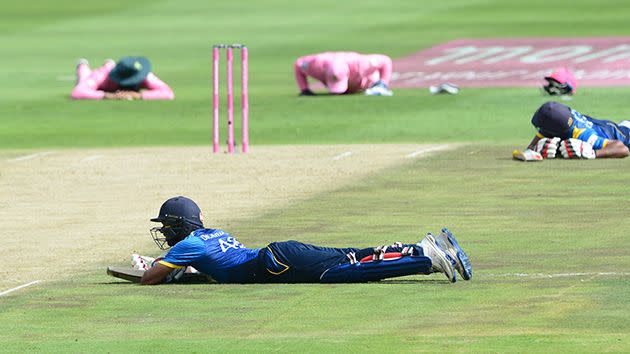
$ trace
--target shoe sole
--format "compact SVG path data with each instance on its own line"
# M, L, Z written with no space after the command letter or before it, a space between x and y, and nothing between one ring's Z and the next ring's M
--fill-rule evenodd
M455 260L458 266L456 267L458 271L464 280L470 280L473 274L472 270L472 266L470 260L468 256L465 252L459 245L456 239L448 229L445 228L441 230L446 237L453 249L455 254Z
M452 283L456 282L455 270L452 264L449 259L450 257L446 252L441 250L437 243L433 235L427 235L427 239L430 241L429 244L433 249L433 253L437 255L440 259L434 260L432 258L432 262L435 261L440 265L448 279Z

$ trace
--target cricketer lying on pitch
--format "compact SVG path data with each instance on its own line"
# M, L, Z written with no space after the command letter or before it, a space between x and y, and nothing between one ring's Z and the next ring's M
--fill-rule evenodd
M630 120L624 120L617 124L611 121L598 119L583 114L563 104L551 101L540 106L533 116L531 122L537 128L537 133L523 153L517 150L513 152L513 158L525 161L548 159L556 158L558 150L564 159L624 158L630 155Z
M179 196L167 200L160 208L159 215L151 220L163 224L150 230L153 239L161 249L169 249L165 256L154 259L138 255L132 255L133 268L144 273L133 273L137 277L142 274L140 282L148 285L173 282L191 277L187 274L201 273L217 283L349 283L375 281L388 278L417 274L444 273L450 282L456 282L456 270L465 281L472 278L472 268L469 258L451 232L445 228L438 236L427 234L420 242L413 244L396 243L392 245L369 248L336 248L316 246L295 241L273 242L262 248L251 249L244 246L234 237L223 230L204 228L202 212L198 205L189 198Z

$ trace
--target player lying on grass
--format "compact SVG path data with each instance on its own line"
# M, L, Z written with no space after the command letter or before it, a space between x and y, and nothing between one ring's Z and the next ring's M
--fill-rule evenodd
M361 54L354 52L325 52L301 57L296 60L294 65L295 77L302 96L314 96L314 92L310 90L307 77L311 77L323 83L331 94L347 94L363 92L367 95L380 96L392 96L393 92L388 87L392 73L392 61L388 56L380 54Z
M72 99L95 100L107 99L120 100L174 100L174 93L168 85L151 72L151 65L147 58L141 57L124 57L117 63L109 59L99 68L91 70L86 59L80 59L77 65L77 83L71 94Z
M562 157L571 159L618 158L628 157L630 150L630 120L625 120L617 124L611 121L596 119L578 112L563 104L556 102L546 102L534 114L531 121L538 131L527 149L538 152L544 158L550 159L556 157L558 150Z
M429 234L417 244L397 244L372 248L333 248L316 246L295 241L274 242L261 249L246 248L231 235L222 230L204 228L202 212L195 202L185 197L179 196L167 200L160 208L159 216L150 221L162 223L162 227L151 228L151 235L161 250L171 247L165 255L149 264L145 263L146 258L135 255L134 268L145 270L140 283L149 285L176 281L187 271L199 271L219 283L342 283L363 282L414 274L429 274L433 272L443 272L452 283L456 280L455 269L466 281L472 278L472 268L468 257L452 234L446 228L436 237Z

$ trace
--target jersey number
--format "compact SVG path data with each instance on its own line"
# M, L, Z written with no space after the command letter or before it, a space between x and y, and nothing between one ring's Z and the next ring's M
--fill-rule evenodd
M244 246L242 244L232 237L226 237L228 238L223 238L219 239L219 244L223 253L227 251L231 248L236 249L241 248Z

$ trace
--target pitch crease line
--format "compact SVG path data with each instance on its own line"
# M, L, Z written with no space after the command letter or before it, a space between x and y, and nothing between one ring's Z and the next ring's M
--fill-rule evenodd
M353 153L350 151L349 151L340 154L334 157L333 156L333 160L339 160L343 158L351 156Z
M437 145L439 146L434 146L430 147L422 148L411 153L406 155L405 157L408 158L413 158L418 156L421 155L432 152L445 150L450 147L448 146L450 145Z
M29 283L18 286L7 290L2 292L0 292L0 296L3 296L10 293L21 289L26 287L40 283L40 280L36 280Z
M9 162L16 162L23 161L39 157L47 156L53 153L49 151L48 152L44 152L36 153L28 155L22 156L15 158L7 160Z
M533 278L548 278L571 277L594 276L629 276L630 274L629 272L578 272L574 273L557 273L553 274L537 273L518 273L496 274L488 274L487 277L498 278L502 278L511 277L522 278L526 277Z

